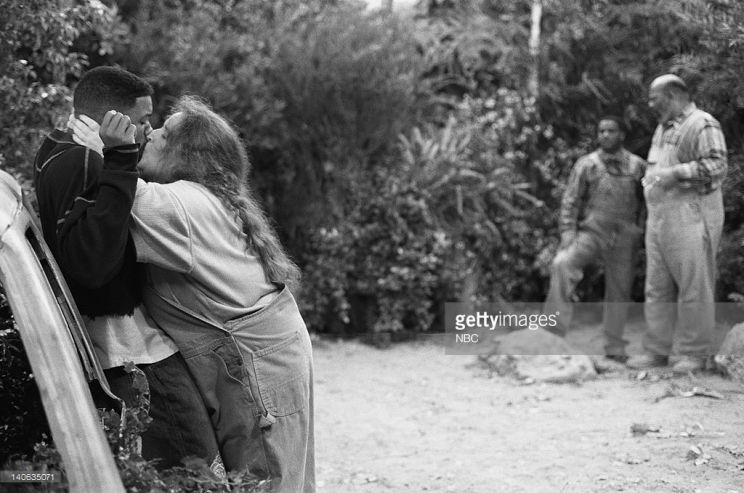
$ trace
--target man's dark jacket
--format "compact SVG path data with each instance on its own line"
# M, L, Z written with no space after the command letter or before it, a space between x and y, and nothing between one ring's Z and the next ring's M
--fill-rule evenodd
M55 130L44 141L35 158L34 179L44 237L63 273L81 313L91 317L109 315L131 315L134 309L141 301L143 266L136 263L136 253L129 232L130 214L135 194L138 175L136 168L139 145L135 144L106 149L103 157L91 150L75 143L68 132Z

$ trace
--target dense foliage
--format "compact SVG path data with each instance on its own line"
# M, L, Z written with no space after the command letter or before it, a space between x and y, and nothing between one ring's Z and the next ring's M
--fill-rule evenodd
M73 44L84 37L90 38L89 49L104 55L112 49L110 39L114 24L112 11L99 2L79 2L52 0L40 0L32 2L13 0L1 0L0 7L3 14L0 18L0 87L0 106L4 109L0 114L0 165L21 171L20 176L27 170L40 140L71 108L70 82L84 70L86 56L74 50ZM100 33L109 33L105 37Z
M0 394L3 404L0 408L0 465L4 464L13 454L28 455L33 452L33 445L50 435L39 393L20 339L20 335L15 328L11 312L5 296L0 292Z

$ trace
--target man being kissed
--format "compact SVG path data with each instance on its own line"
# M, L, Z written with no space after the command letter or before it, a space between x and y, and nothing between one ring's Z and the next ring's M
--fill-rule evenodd
M86 115L100 123L105 146L101 154L76 143L70 131L54 130L43 142L36 156L34 176L44 237L63 273L84 320L112 391L128 405L133 405L136 396L132 385L133 375L124 369L124 363L133 362L145 373L149 386L151 424L142 437L142 455L147 459L159 459L159 467L175 466L186 456L202 457L215 469L219 469L220 461L215 437L204 405L182 358L175 345L153 321L142 307L143 268L136 263L136 253L129 233L128 220L134 198L138 175L136 168L141 148L151 130L149 119L152 112L152 89L146 81L124 70L111 67L99 67L86 72L74 90L73 103L76 116ZM114 137L117 133L106 130L122 126L135 136L135 144L126 144ZM100 406L100 396L95 396Z

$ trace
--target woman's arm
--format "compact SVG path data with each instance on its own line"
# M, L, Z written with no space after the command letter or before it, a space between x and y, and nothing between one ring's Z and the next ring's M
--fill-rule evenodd
M191 224L182 203L173 189L173 184L148 183L139 178L132 210L130 231L135 243L138 262L154 264L165 269L187 273L194 268L191 237Z

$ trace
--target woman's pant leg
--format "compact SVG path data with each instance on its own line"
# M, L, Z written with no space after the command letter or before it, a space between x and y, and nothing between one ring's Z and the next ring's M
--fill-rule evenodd
M257 376L263 396L273 395L272 399L264 399L267 411L275 420L271 425L263 428L263 437L271 473L275 479L271 484L275 492L310 493L315 492L314 423L313 390L313 369L310 339L307 330L298 333L297 343L293 343L294 348L285 352L271 364L277 364L276 368L285 372L287 368L303 366L302 377L291 384L272 388L272 384L267 378L270 372L265 367ZM259 362L258 369L268 362Z
M308 333L303 324L300 330L292 328L293 332L283 333L279 331L270 339L261 339L260 345L256 345L257 338L248 330L236 329L233 333L242 354L246 371L245 378L245 389L252 395L258 414L254 427L261 439L257 442L261 447L268 474L271 478L272 491L284 493L311 493L315 491L314 461L314 440L313 379L312 350Z
M312 357L309 336L303 326L302 330L267 341L262 339L259 347L250 330L232 330L232 336L221 336L205 345L198 346L184 353L203 396L214 426L223 460L228 470L248 470L259 478L271 477L272 491L313 493L315 489L314 466Z
M202 396L215 433L222 459L228 471L239 471L248 470L258 477L264 478L268 476L269 470L259 427L260 409L247 382L248 368L250 361L244 361L234 338L226 334L216 332L212 335L208 335L197 341L189 348L182 351Z

